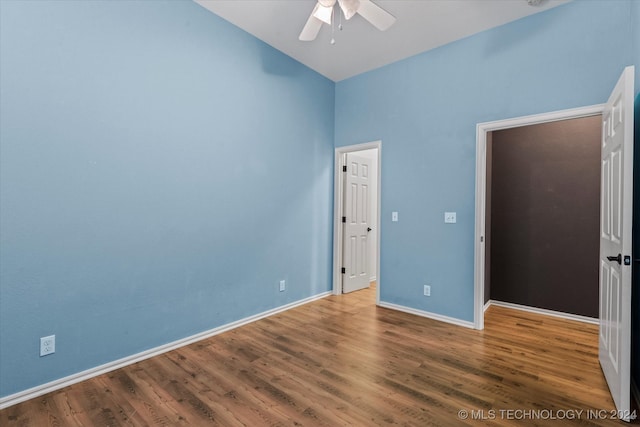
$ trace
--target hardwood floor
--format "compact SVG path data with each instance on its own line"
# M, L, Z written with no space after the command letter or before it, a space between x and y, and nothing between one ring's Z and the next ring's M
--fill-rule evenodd
M476 331L374 306L375 290L369 289L350 294L329 297L268 318L0 411L0 426L281 426L290 425L321 426L357 425L448 426L467 425L622 425L609 417L614 406L597 361L597 327L493 306L487 311L484 331Z

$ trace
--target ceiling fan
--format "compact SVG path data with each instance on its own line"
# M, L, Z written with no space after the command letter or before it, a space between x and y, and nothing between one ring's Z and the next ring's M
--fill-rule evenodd
M300 41L313 41L317 36L323 23L331 25L332 21L334 7L337 2L344 15L346 20L351 19L356 13L360 15L381 31L385 31L395 22L396 18L369 0L318 0L299 37Z

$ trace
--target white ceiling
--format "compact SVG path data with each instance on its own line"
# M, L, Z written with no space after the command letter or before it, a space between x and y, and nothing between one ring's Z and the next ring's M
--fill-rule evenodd
M330 44L332 28L325 24L314 42L301 42L298 37L317 0L193 0L202 6L332 80L339 81L431 49L514 20L558 6L571 0L543 0L539 6L529 6L526 0L374 0L374 2L397 18L395 24L385 32L379 31L358 14L348 21L343 21L343 30L334 29L335 45Z

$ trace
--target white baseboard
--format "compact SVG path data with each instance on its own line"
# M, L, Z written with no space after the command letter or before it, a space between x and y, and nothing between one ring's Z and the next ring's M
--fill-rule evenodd
M381 307L404 312L415 315L428 318L435 320L444 322L472 329L475 327L473 322L466 321L451 317L416 309L390 303L383 302L379 302L377 305Z
M491 300L489 300L484 304L483 311L483 312L487 312L486 311L491 305Z
M378 280L377 279L375 275L373 276L371 276L369 280L370 282Z
M485 310L491 305L519 310L539 314L550 316L592 324L599 325L599 319L585 316L551 310L517 304L506 302L490 300L485 305Z
M256 321L329 296L333 292L326 292L297 301L233 322L163 345L117 360L56 380L4 397L0 399L0 410L8 407L43 395L114 370L145 360L193 343L245 325Z

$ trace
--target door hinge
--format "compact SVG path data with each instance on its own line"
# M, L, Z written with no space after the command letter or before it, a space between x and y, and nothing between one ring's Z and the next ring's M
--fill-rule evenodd
M347 166L345 165L343 165L342 170L343 172L347 172Z
M344 274L346 273L346 268L344 267L341 268L341 273Z
M346 216L343 216L342 219L342 223L346 223Z

